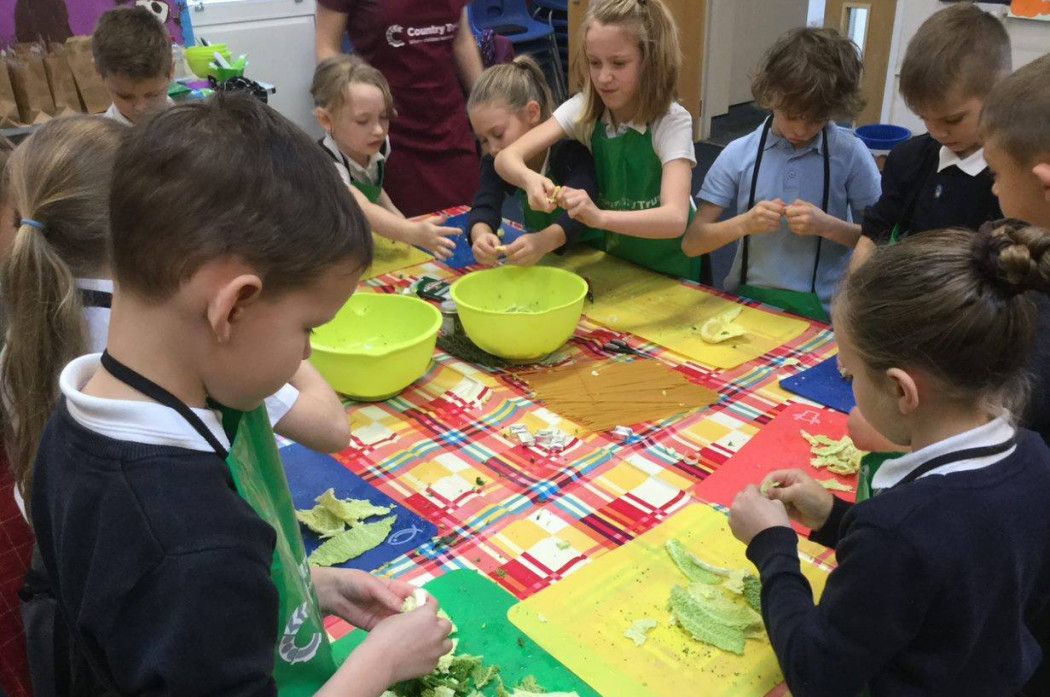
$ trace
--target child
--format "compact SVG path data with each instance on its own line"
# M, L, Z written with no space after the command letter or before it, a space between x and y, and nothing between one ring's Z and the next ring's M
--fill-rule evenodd
M729 290L810 318L826 321L830 302L861 230L858 222L864 210L879 198L879 173L870 152L850 130L831 122L833 118L852 118L863 105L860 90L861 62L855 45L831 29L802 28L785 33L770 49L751 87L758 104L773 111L764 124L750 134L730 143L716 160L699 191L700 209L681 244L686 254L694 257L736 242L738 249L725 284ZM734 217L718 222L728 208L738 212Z
M1007 216L1050 230L1050 124L1047 119L1050 109L1050 54L1023 67L996 86L988 96L981 118L981 134L986 142L984 154L995 177L993 190ZM1030 402L1023 419L1025 425L1038 432L1050 443L1050 300L1036 293L1035 297L1040 319L1035 352L1028 368L1034 379ZM1050 265L1050 256L1044 256L1041 263Z
M345 302L372 257L367 225L323 154L298 128L252 97L220 94L212 101L176 106L131 130L115 161L110 213L113 272L117 285L106 352L77 358L62 371L62 396L38 450L32 512L39 548L74 646L70 680L88 692L184 694L380 695L390 684L429 672L450 648L450 623L437 617L434 601L403 615L398 610L412 587L349 570L308 569L284 474L261 400L289 379L309 352L309 332L329 320ZM369 636L340 668L334 665L321 614L332 612L369 631ZM231 170L244 179L240 187L215 187L214 181Z
M168 92L174 73L171 40L165 28L149 10L142 6L112 9L101 16L92 37L92 49L95 65L113 102L104 115L126 126L132 125L146 115L166 108L172 104Z
M407 220L383 189L385 162L390 152L389 129L391 120L396 114L389 85L381 73L355 56L341 55L323 60L315 70L311 91L315 106L315 116L327 135L319 142L333 162L343 181L351 190L373 228L384 237L427 248L440 259L447 259L453 252L456 244L448 237L462 233L458 228L439 227L447 218L440 215L420 222Z
M1010 40L1000 21L972 4L961 3L936 12L924 22L909 43L901 69L900 88L907 105L922 118L928 131L892 149L882 172L882 194L877 203L866 211L858 244L850 264L854 268L867 260L876 245L888 243L910 234L947 227L963 227L976 230L982 223L1002 217L992 189L992 176L985 163L978 127L982 105L991 88L1011 70Z
M911 445L912 452L882 465L872 481L876 496L855 506L834 497L802 470L775 470L765 481L780 483L764 497L757 486L749 486L734 499L729 525L761 573L763 619L788 685L795 695L966 695L970 697L1018 695L1041 661L1038 621L1050 607L1050 519L1045 510L1050 491L1050 450L1036 434L1013 425L1013 413L1026 391L1024 370L1034 328L1034 311L1024 292L1050 292L1050 231L1005 224L992 231L942 230L911 237L898 245L880 247L868 262L850 274L837 298L833 315L842 364L852 375L857 404L868 421L892 441ZM818 606L801 571L789 517L815 530L814 539L836 549L837 561Z
M467 104L470 121L485 154L482 160L481 184L468 217L468 229L475 258L480 264L493 265L503 255L510 264L533 265L545 254L562 248L590 234L584 225L559 209L550 212L531 209L523 191L504 182L495 170L494 159L499 152L538 125L550 118L553 100L543 72L530 56L518 56L511 62L487 68L475 84ZM530 168L566 187L586 191L593 199L597 194L593 158L584 146L574 141L563 141L540 153L529 164ZM530 232L504 248L495 231L500 227L502 206L505 195L516 195L522 200L525 228Z
M21 222L14 236L1 248L3 300L7 326L7 341L0 363L0 402L4 410L5 445L17 483L20 502L29 500L34 455L46 422L58 398L58 377L63 366L81 354L102 351L106 343L114 285L107 253L108 209L113 162L126 129L111 120L86 115L53 120L41 127L14 152L9 163L8 182L11 202ZM350 440L346 415L336 395L310 364L303 362L293 380L267 399L268 414L280 433L313 448L326 451L343 450Z
M701 261L684 256L679 245L691 214L690 181L695 160L691 115L673 99L681 60L677 30L672 17L661 0L592 0L582 25L582 41L575 61L583 91L556 109L552 117L501 151L495 160L496 170L506 181L526 192L530 208L548 213L559 207L585 226L608 231L605 244L608 252L663 273L698 281ZM555 182L530 167L550 146L567 137L585 144L593 154L598 182L598 201L585 191L564 187L557 192Z

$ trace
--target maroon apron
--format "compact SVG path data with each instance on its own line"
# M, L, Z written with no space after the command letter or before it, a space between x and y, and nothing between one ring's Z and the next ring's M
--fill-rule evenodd
M466 0L322 0L322 4L349 14L348 33L357 53L385 76L390 84L398 114L391 124L392 153L387 163L384 187L396 205L407 217L469 203L479 187L480 164L473 133L466 114L466 101L453 53L453 42Z

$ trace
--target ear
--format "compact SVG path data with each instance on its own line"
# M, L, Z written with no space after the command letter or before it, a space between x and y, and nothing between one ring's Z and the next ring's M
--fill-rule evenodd
M891 385L891 388L894 392L893 396L897 404L898 409L902 415L912 414L918 407L920 402L919 388L916 381L910 373L900 368L889 368L885 374Z
M541 117L541 108L539 104L536 100L531 100L525 105L526 119L530 127L535 127L540 123Z
M218 343L224 343L230 340L235 325L239 320L246 306L258 300L262 290L262 280L255 274L242 274L224 283L212 297L207 306L207 318Z
M1050 163L1045 162L1035 165L1032 171L1041 182L1044 192L1044 197L1049 204L1050 202Z
M327 110L322 107L315 107L314 112L315 117L322 128L327 134L331 135L332 125L332 121L331 116Z

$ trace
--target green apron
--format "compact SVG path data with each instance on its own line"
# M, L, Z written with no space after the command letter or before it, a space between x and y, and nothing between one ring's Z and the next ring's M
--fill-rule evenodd
M859 471L856 498L857 503L870 499L874 494L872 483L873 478L881 466L887 461L900 457L904 453L894 452L871 452L862 457Z
M334 153L324 143L324 138L317 142L322 148L332 159L337 164L341 164L346 170L353 186L359 190L372 204L377 204L381 194L385 173L385 160L381 160L378 164L377 183L375 184L365 181L360 181L354 177L347 158L342 152Z
M335 672L336 667L311 579L305 552L284 471L266 411L262 405L249 413L223 409L223 426L232 444L228 452L196 414L172 394L116 360L107 351L102 354L102 365L111 375L146 396L177 411L212 447L225 461L239 494L263 520L273 527L276 533L276 541L271 567L271 578L279 594L279 613L276 619L278 642L274 650L275 661L273 675L280 697L307 697L316 693Z
M659 207L663 167L653 148L651 127L643 134L630 128L622 135L610 139L606 134L605 125L599 120L595 124L591 140L591 148L595 163L599 193L598 207L607 210L634 211ZM681 248L681 236L673 239L647 239L606 232L605 251L658 272L695 281L700 280L701 258L685 256ZM689 223L695 212L690 205Z
M811 288L809 292L803 292L754 286L747 283L749 260L749 235L742 239L740 274L738 294L810 319L825 322L831 321L816 291L816 285L821 255L822 241L821 236L816 236L816 248L811 280ZM772 115L765 122L760 138L758 149L752 175L747 211L751 210L756 204L756 195L759 171L772 121ZM828 130L826 125L822 132L823 147L824 184L822 202L822 210L826 213L828 208L830 193L830 160Z

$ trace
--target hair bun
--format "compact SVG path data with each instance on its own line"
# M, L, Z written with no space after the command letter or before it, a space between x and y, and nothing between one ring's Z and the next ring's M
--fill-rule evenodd
M1050 232L1014 219L1006 219L983 224L974 242L974 263L984 279L1006 296L1011 297L1033 290L1050 294Z

